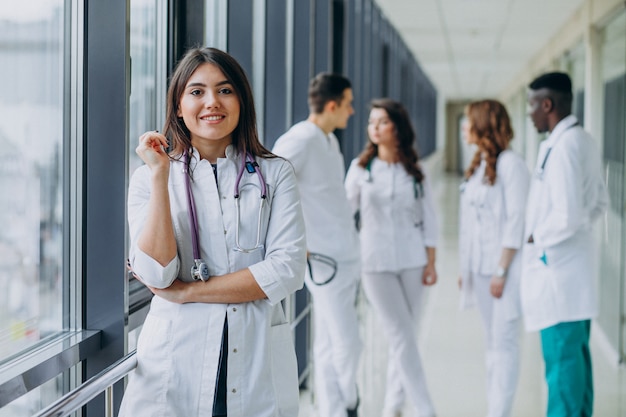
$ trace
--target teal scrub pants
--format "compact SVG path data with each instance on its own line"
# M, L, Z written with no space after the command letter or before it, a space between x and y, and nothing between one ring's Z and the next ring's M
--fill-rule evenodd
M541 330L541 338L543 354L545 365L545 375L548 387L548 396L547 417L587 417L592 415L593 407L593 388L592 365L589 347L590 325L590 319L581 321L566 322Z

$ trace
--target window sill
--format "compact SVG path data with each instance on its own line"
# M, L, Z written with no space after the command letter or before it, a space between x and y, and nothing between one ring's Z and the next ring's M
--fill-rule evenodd
M101 344L101 331L84 330L82 331L70 331L62 333L53 339L30 349L21 355L12 358L0 364L0 408L70 368L94 353L100 350Z

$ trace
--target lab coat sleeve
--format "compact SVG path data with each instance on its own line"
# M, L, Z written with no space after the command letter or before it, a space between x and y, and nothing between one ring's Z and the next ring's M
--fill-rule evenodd
M422 166L422 171L425 175L423 180L424 194L424 198L420 200L423 205L423 232L424 246L435 248L437 245L439 231L435 200L433 194L433 190L430 184L429 175L425 172Z
M150 173L148 166L142 166L136 170L132 177L129 185L128 200L128 216L130 239L129 261L134 273L138 276L144 284L157 288L168 288L176 278L179 270L180 264L178 254L168 265L163 266L158 262L137 247L137 241L146 221L151 188Z
M502 231L502 248L519 249L523 246L525 212L529 186L529 174L528 169L525 163L522 159L510 154L505 156L498 168L498 173L497 180L502 181L503 197L504 221Z
M306 250L305 231L301 205L295 174L290 164L285 161L277 175L274 192L271 203L271 212L265 242L266 252L264 260L248 267L261 288L265 293L270 304L275 305L292 293L303 287L306 262Z
M363 168L358 165L358 159L354 159L351 164L346 175L345 182L344 184L348 201L349 201L353 214L357 212L360 208L360 192L361 194L359 178L363 172Z
M277 140L272 150L273 153L286 159L291 163L296 174L296 176L300 176L300 171L306 162L306 135L299 135L297 136L288 131Z
M586 156L581 154L580 144L573 137L563 137L551 152L549 162L551 166L552 175L546 177L542 180L547 182L549 189L546 197L550 200L539 204L548 204L549 209L547 215L532 232L534 242L537 247L551 247L564 241L575 235L579 229L588 219L585 218L583 199L584 169L580 159Z

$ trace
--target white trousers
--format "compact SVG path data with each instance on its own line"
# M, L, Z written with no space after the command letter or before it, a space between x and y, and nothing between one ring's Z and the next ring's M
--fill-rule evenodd
M491 276L476 274L474 278L474 289L479 310L485 327L486 347L487 389L488 417L507 417L511 415L514 397L518 381L520 356L519 341L520 318L509 320L504 319L504 310L502 299L495 299L490 292L490 286Z
M355 408L358 398L356 379L362 345L359 333L359 327L356 308L356 299L359 281L360 267L359 261L349 263L339 263L334 279L325 285L318 286L311 282L308 269L304 279L313 301L313 319L314 323L313 344L314 378L316 401L320 417L347 417L347 408ZM323 281L327 276L314 277L317 282Z
M374 310L381 320L382 326L386 333L389 346L389 356L384 407L385 412L392 414L402 411L406 395L410 399L418 416L423 417L430 417L435 415L434 407L428 391L424 373L421 363L415 332L420 313L424 287L422 280L423 268L416 268L397 272L363 273L362 280L365 293Z

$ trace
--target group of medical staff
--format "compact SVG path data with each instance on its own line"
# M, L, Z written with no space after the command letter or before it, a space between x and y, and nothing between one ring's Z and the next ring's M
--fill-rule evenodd
M503 105L496 100L482 100L467 105L464 133L467 142L476 147L476 154L467 171L461 189L459 246L461 304L462 308L478 306L485 328L486 350L488 417L510 416L520 368L519 326L522 318L527 330L540 332L548 391L547 416L591 416L593 412L593 381L589 341L591 321L597 314L595 287L596 271L594 264L593 224L608 206L608 195L603 176L601 159L594 141L571 113L572 87L569 75L559 72L542 74L529 84L528 100L529 114L538 132L549 134L540 145L534 174L530 176L523 159L507 147L514 136L509 117Z
M271 152L259 142L251 87L241 66L229 54L214 48L189 49L174 71L168 91L164 132L150 131L140 137L137 152L145 164L134 173L129 186L128 217L131 242L128 267L155 295L138 341L138 366L129 379L119 416L297 416L299 399L297 367L290 327L280 302L306 284L313 301L313 351L315 400L320 417L357 417L360 400L356 379L361 349L356 303L360 285L383 325L389 344L384 416L399 417L409 402L416 416L428 417L436 414L426 383L415 334L425 288L436 283L437 212L429 177L415 152L415 132L403 104L386 98L371 101L365 147L346 172L335 129L344 129L354 111L351 82L340 74L320 73L310 81L308 96L310 115L279 138ZM565 73L550 73L530 84L531 116L539 132L552 132L540 147L536 173L531 179L522 158L508 148L514 134L504 105L491 99L468 104L465 137L477 150L462 185L460 240L460 286L462 307L478 306L486 329L488 417L510 416L519 367L518 327L523 316L528 330L540 330L549 389L548 416L591 415L594 401L588 342L591 318L597 313L593 288L592 223L605 209L608 199L594 142L571 115L571 82ZM314 263L325 259L333 274Z

